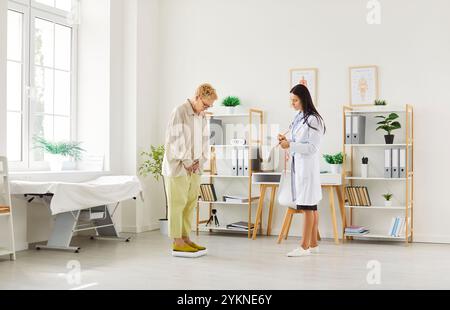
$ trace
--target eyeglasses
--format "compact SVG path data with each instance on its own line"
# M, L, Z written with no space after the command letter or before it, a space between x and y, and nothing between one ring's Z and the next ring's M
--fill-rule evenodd
M212 105L213 104L209 105L206 103L205 102L202 98L201 101L205 110L209 109L209 107L210 109Z

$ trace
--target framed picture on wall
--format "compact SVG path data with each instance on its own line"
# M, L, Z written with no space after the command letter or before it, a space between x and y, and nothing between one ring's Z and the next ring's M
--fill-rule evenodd
M350 81L350 105L373 105L375 100L378 99L379 92L378 85L378 66L360 66L358 67L350 67L349 71Z
M307 87L310 92L315 105L318 106L318 98L317 94L318 84L318 68L299 68L295 69L290 69L290 90L297 85L301 84Z

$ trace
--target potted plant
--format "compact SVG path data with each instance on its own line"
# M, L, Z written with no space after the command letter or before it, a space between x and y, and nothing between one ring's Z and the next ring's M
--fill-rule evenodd
M163 235L168 235L168 206L167 195L165 186L164 181L164 177L162 174L162 167L165 150L164 146L163 145L159 146L151 146L150 152L142 152L141 155L143 158L143 162L139 168L139 174L144 177L145 177L149 174L153 175L154 179L159 182L161 179L163 187L165 200L165 218L159 220L160 230Z
M375 130L385 130L387 134L385 137L386 144L393 144L394 142L394 135L392 135L392 131L396 130L401 128L401 124L397 121L396 121L399 117L399 115L395 113L392 113L388 116L376 116L376 118L384 119L376 124L380 126Z
M72 141L70 142L61 141L59 142L53 142L37 135L34 139L34 148L43 150L49 163L51 171L61 171L65 160L68 156L74 160L81 160L81 153L86 151L80 147L81 142Z
M241 103L239 98L234 96L229 96L225 98L222 103L222 106L226 107L227 113L229 114L233 114L236 112L237 106L238 108L241 104Z
M336 174L341 174L344 157L343 153L342 152L334 155L330 155L326 154L324 156L325 161L330 165L331 169L331 173Z
M387 193L388 194L384 194L383 196L385 200L385 207L392 207L392 202L393 194Z
M368 170L369 158L365 157L362 158L361 171L361 177L364 178L368 178Z
M386 106L387 104L388 103L384 100L379 99L375 100L374 105L377 106Z

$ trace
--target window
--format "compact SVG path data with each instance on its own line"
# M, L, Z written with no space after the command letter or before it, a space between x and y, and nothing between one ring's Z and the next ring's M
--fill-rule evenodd
M8 157L10 161L22 161L23 115L23 89L24 81L23 70L24 66L23 59L24 50L23 41L23 26L24 14L22 13L10 10L8 14L7 29L8 27L7 42L7 125Z
M33 148L33 137L40 136L53 141L72 140L76 138L74 134L76 69L75 70L77 27L70 22L72 0L20 0L9 2L8 21L7 90L7 118L8 138L7 147L9 160L13 169L39 169L43 166L44 156L43 151Z

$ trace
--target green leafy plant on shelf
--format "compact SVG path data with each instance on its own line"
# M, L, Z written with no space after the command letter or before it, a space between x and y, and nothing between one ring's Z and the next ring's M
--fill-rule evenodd
M324 158L327 163L331 165L341 165L343 164L344 156L342 152L334 155L331 155L327 154L323 155Z
M239 98L234 96L228 96L223 100L222 105L228 107L236 107L240 105L241 103Z
M326 162L330 165L331 169L331 173L336 174L340 174L342 171L342 165L344 161L344 155L343 152L332 155L327 154L323 155L323 156Z
M150 151L148 152L141 152L141 156L143 161L139 168L139 176L147 177L150 173L156 181L160 181L162 179L163 186L165 198L166 217L162 220L167 220L168 216L168 208L167 195L165 186L164 181L164 177L162 173L162 168L165 151L164 145L158 146L151 146Z
M375 99L374 105L377 106L386 106L387 104L386 100L377 99L376 101Z
M385 200L387 201L391 201L393 197L393 194L387 193L388 194L384 194L382 195Z
M80 146L83 142L72 141L68 142L64 141L57 142L53 142L39 136L36 136L33 138L34 142L34 148L43 150L46 153L54 155L59 155L65 157L70 157L77 161L81 159L82 152L86 151Z
M392 207L392 201L393 195L389 193L382 195L383 196L385 200L384 205L385 203L385 207Z
M385 138L386 144L393 144L394 140L394 135L392 135L392 131L400 129L402 127L400 123L396 121L399 117L400 116L396 113L392 113L388 116L377 116L374 118L378 118L383 120L379 122L376 124L380 126L375 130L382 130L386 131L387 135L385 135Z

